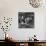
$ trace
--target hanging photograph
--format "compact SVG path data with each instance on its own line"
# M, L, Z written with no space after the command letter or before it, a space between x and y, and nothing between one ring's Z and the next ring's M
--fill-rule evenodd
M34 12L18 12L18 27L21 28L34 28Z

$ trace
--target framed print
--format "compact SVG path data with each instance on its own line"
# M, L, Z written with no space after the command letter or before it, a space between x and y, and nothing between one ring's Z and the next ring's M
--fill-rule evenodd
M18 27L21 28L34 28L34 12L18 12Z

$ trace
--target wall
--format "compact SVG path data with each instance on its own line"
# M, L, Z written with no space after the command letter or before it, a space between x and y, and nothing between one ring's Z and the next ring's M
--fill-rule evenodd
M9 33L18 40L26 40L30 38L28 37L32 37L35 33L36 34L38 39L40 40L44 40L45 38L45 33L46 35L45 30L45 18L46 12L45 14L46 10L45 6L46 8L46 6L42 5L44 6L39 8L34 8L31 6L30 5L28 0L0 0L0 19L4 17L4 16L8 17L12 17L13 19L12 25L10 31L7 32ZM28 29L24 28L26 29L19 29L18 26L18 12L34 12L35 13L34 17L35 15L35 28L33 30L32 28ZM0 35L2 35L2 32L4 35L3 31L0 31ZM0 39L4 39L4 37L0 36Z

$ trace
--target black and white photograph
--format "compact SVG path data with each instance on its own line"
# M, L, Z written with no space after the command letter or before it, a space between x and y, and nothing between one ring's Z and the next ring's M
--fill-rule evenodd
M21 28L34 28L34 12L18 12L18 27Z

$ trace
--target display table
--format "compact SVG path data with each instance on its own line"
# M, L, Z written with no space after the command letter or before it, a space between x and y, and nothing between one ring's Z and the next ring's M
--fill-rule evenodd
M5 40L0 40L0 46L46 46L46 40L43 40L35 41L23 40L11 40L7 39Z
M46 46L46 40L43 40L35 41L23 40L16 40L12 39L14 40L10 39L6 39L4 40L0 40L0 46Z
M46 46L46 40L43 40L35 41L23 40L7 40L7 43L17 46Z

